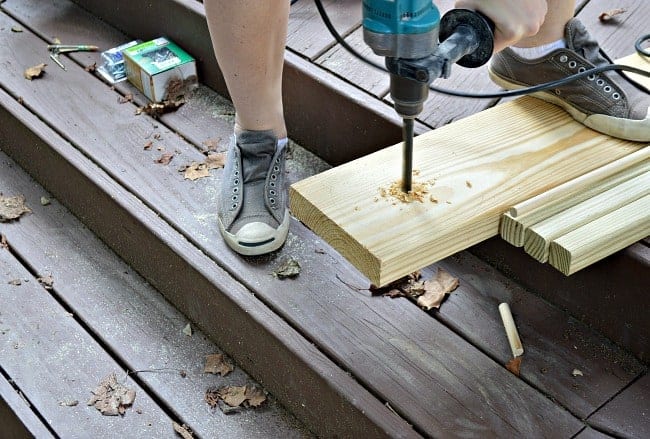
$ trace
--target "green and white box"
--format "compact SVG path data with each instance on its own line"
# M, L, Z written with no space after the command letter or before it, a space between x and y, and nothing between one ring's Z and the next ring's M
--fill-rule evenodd
M125 49L123 53L128 80L154 102L159 102L172 99L177 99L198 85L195 59L174 43L162 37Z

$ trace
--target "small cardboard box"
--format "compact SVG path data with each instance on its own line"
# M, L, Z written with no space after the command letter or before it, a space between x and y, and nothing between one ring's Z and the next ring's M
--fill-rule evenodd
M198 85L195 59L174 43L163 37L150 40L124 50L123 53L127 76L128 80L154 102L177 99L191 89Z

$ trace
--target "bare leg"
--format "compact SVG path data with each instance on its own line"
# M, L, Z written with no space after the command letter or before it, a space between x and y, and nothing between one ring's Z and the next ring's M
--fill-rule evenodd
M271 130L279 138L286 137L286 128L284 120L282 100L282 70L284 59L283 55L286 42L289 0L204 0L208 25L217 59L236 110L236 131L247 130Z
M537 34L519 41L515 46L520 47L536 47L554 42L564 38L565 24L573 17L575 8L575 0L547 0L547 12L544 21Z

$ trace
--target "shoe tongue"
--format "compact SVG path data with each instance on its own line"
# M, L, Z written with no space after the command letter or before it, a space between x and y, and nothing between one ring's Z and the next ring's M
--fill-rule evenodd
M574 51L596 66L608 64L607 60L600 55L599 50L599 46L596 40L592 39L584 25L578 19L571 19L566 26L565 33L567 48Z
M243 174L243 182L246 183L265 179L271 164L275 150L277 141L273 136L256 133L252 136L246 136L250 133L244 133L237 138L237 143L241 151Z

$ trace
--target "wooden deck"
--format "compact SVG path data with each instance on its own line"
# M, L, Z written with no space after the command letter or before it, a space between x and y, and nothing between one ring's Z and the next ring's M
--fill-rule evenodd
M0 437L81 437L108 432L140 437L174 437L172 422L189 425L197 437L367 437L647 437L650 432L650 389L648 384L650 248L644 241L568 279L527 259L524 253L494 239L423 270L430 277L440 266L460 279L460 286L437 311L426 313L409 301L370 295L367 280L308 229L294 220L287 243L281 251L262 258L241 258L229 250L218 236L215 210L220 171L198 181L185 180L177 168L203 158L203 143L214 139L224 149L232 129L232 106L214 91L225 92L208 43L201 3L191 0L109 2L79 1L89 12L67 0L10 0L0 3L0 189L3 195L23 194L34 213L0 226L9 246L0 252ZM386 99L387 78L361 67L337 46L321 24L311 0L301 0L292 7L285 72L286 110L291 137L332 165L399 141L399 123ZM43 79L25 81L23 69L49 60L45 46L56 38L65 43L87 43L109 48L136 37L143 39L166 34L198 58L202 86L185 106L156 120L133 112L145 99L124 83L112 89L83 68L98 60L97 53L78 53L64 59L67 72L50 63ZM615 25L601 26L595 17L612 2L582 1L579 15L614 58L629 54L650 10L643 0L626 2L628 13ZM85 404L93 388L112 370L122 379L126 370L153 370L128 376L126 383L137 391L136 404L122 417L107 417ZM264 407L227 415L208 406L203 397L210 386L256 383L270 392ZM497 103L432 97L419 123L419 131L437 127ZM510 302L526 349L519 378L504 368L510 354L496 305ZM352 44L361 48L359 1L325 1L335 24ZM292 182L330 166L294 143L287 165ZM225 351L236 363L235 373L224 377L202 373L206 354ZM484 70L458 72L448 87L471 82L477 90L490 88ZM299 261L303 270L296 279L278 280L270 274L289 256ZM52 290L45 290L36 278L49 274L55 279ZM175 153L169 166L153 162L164 152ZM136 102L119 103L119 97L132 92ZM181 332L188 321L195 330L190 337ZM40 204L44 195L52 204Z

